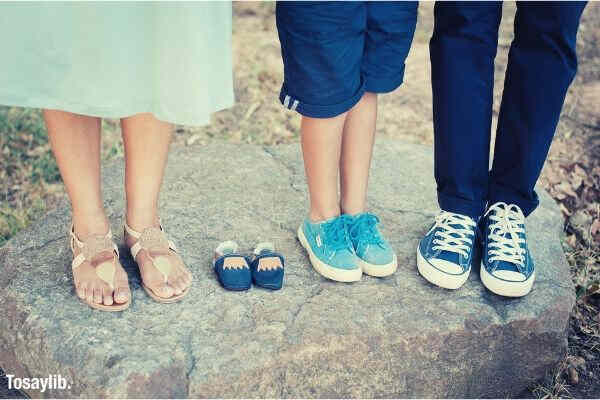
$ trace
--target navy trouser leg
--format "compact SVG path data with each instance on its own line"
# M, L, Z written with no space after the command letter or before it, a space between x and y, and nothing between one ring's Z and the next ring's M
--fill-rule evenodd
M510 49L498 126L489 190L489 200L492 204L498 201L517 204L527 216L538 206L538 198L534 188L546 158L559 118L567 90L575 75L577 67L576 48L576 37L580 18L586 2L518 2L514 28L515 36Z
M576 34L585 2L518 3L515 19L515 38L511 46L498 127L493 167L489 173L489 149L492 114L494 58L496 53L498 29L501 16L501 3L439 2L435 4L435 28L430 44L431 57L435 144L435 173L440 207L444 210L475 216L482 215L486 202L503 201L519 205L527 216L539 203L534 187L544 163L560 114L566 92L575 75L577 63L575 49Z
M489 178L489 154L493 99L494 65L498 39L498 29L501 18L502 4L497 2L474 3L470 2L436 2L434 11L435 17L434 32L430 42L430 54L432 71L435 171L440 209L473 216L482 215L486 204Z

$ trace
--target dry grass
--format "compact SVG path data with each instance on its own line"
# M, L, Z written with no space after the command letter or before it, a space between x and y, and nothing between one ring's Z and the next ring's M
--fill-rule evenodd
M579 74L568 95L561 120L540 183L560 204L565 217L564 245L579 298L571 316L569 330L569 354L546 378L523 396L544 398L573 397L600 397L600 275L600 231L594 233L594 227L600 227L600 76L600 4L590 3L583 17L578 44L580 63ZM214 115L211 125L198 128L178 127L175 137L176 145L201 146L217 140L268 145L298 142L299 119L295 113L284 111L276 99L283 76L278 39L275 28L273 3L236 3L234 7L234 41L236 106ZM56 203L65 194L47 142L40 111L0 107L0 245ZM420 3L419 21L402 88L379 99L378 135L419 143L432 144L430 71L427 44L432 28L432 3ZM505 7L496 66L494 122L495 127L508 50L512 36L514 3L507 3ZM123 153L118 122L104 120L103 159L120 158ZM577 384L573 383L573 370L577 371Z

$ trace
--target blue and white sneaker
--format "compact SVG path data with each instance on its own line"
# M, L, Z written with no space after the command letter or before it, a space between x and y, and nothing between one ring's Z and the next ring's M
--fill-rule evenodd
M419 244L417 251L417 265L419 273L428 281L443 288L452 289L457 289L465 283L469 275L476 248L477 222L469 216L445 211L441 211L436 217L433 225Z
M360 281L362 275L362 271L358 264L356 255L349 237L347 227L348 216L339 216L322 222L313 223L306 219L298 230L298 239L308 253L312 265L315 270L323 276L335 281L346 282Z
M358 259L357 261L363 273L371 276L380 277L388 276L394 273L397 269L397 259L396 255L387 241L382 236L377 227L379 220L378 216L368 213L363 213L353 216L348 215L348 230L353 247Z
M523 297L531 291L535 277L534 263L527 246L524 217L522 211L517 205L498 202L489 207L482 222L482 257L480 273L482 283L491 291L502 296L513 297Z

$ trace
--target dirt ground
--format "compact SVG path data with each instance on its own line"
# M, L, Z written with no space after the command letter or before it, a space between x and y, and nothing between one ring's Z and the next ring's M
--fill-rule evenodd
M565 218L564 246L578 293L578 301L571 318L569 330L569 354L546 378L523 393L523 397L553 398L557 397L600 398L600 149L600 3L590 3L584 13L578 39L579 73L568 94L559 126L539 184L559 202ZM274 3L244 3L234 3L234 25L235 89L237 104L230 109L215 114L211 125L199 128L178 127L175 137L176 145L201 146L214 141L225 141L269 145L298 142L300 118L297 114L283 109L277 99L283 75L279 44L274 22ZM422 2L419 7L419 20L412 48L407 62L404 85L392 93L379 97L378 135L417 143L432 144L433 138L429 55L428 44L433 25L433 3ZM496 124L508 52L511 41L515 3L505 3L501 27L495 78L494 128ZM103 157L107 159L123 156L117 121L104 121ZM48 210L63 193L62 184L50 181L36 188L35 192L46 204L39 210ZM16 182L14 192L24 199L20 204L31 204L24 200L35 191L22 182ZM0 398L15 396L6 392L0 378ZM39 153L47 154L48 146L41 143ZM4 201L12 208L16 203L7 197ZM39 114L26 115L30 118L39 118ZM0 226L3 217L0 211Z

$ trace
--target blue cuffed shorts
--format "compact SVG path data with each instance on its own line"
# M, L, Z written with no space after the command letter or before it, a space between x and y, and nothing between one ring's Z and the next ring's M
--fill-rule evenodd
M395 90L403 81L405 63L412 41L416 24L418 2L280 2L276 5L276 19L284 66L284 81L279 98L284 106L305 116L317 118L330 118L347 111L357 103L365 92L384 93Z

